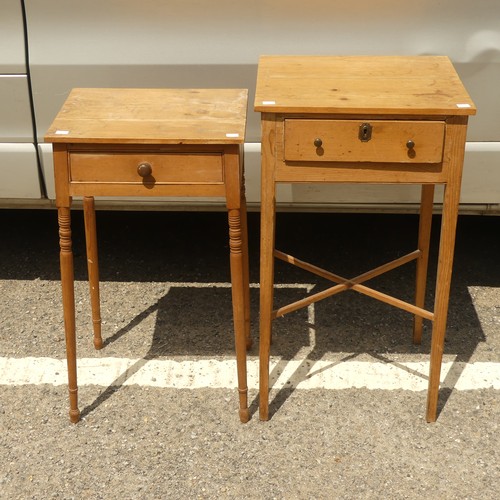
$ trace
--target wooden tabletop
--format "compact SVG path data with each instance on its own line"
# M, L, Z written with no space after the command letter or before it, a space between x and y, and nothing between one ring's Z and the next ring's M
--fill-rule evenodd
M248 91L244 89L132 89L83 88L73 89L45 136L45 141L51 143L60 142L89 143L196 144L240 144L244 142Z
M438 115L472 115L476 113L476 109L448 57L437 56L262 56L259 61L255 105L255 110L260 112L311 113L371 114Z

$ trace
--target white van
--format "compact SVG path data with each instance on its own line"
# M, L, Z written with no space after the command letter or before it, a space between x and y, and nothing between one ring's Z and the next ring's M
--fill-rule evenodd
M252 110L258 58L260 54L401 55L449 55L478 109L477 116L470 118L461 204L461 213L500 214L500 2L496 0L421 0L414 2L359 0L272 0L235 1L171 0L1 0L0 15L0 207L49 207L54 205L54 187L50 144L43 144L44 134L71 89L75 87L246 87L250 93L245 151L247 196L250 208L259 206L260 132L259 115ZM419 197L419 189L411 186L286 185L279 191L278 208L296 210L414 211ZM100 200L101 207L183 209L223 207L223 201L166 199Z

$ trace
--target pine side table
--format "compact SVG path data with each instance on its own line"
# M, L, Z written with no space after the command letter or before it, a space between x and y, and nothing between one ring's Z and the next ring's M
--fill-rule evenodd
M246 348L250 345L247 231L242 147L244 142L248 90L240 89L97 89L73 89L45 136L45 141L53 144L54 165L60 241L61 274L67 355L71 422L77 422L80 417L77 398L77 374L73 261L70 216L72 196L83 196L85 228L95 347L102 348L94 196L150 196L225 197L228 213L231 280L239 397L240 419L245 423L248 419L246 360Z
M403 309L415 316L413 337L414 343L420 343L423 318L433 321L426 421L436 421L441 365L445 333L468 116L475 114L476 109L448 58L441 56L392 57L262 56L259 62L254 110L261 112L262 140L260 319L260 419L269 419L269 361L272 321L278 317L340 292L353 290ZM275 200L277 183L334 183L417 184L422 185L418 247L414 252L353 278L342 277L275 249ZM278 309L273 309L274 258L286 261L332 281L334 285L328 289ZM434 311L424 310L424 304L434 192L435 184L444 184L444 195ZM411 261L417 264L415 303L408 303L375 290L363 284L368 280Z

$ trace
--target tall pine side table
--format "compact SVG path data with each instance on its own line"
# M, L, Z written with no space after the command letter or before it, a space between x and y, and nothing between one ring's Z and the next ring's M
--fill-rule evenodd
M339 57L331 56L262 56L259 62L254 110L261 112L262 146L261 221L260 323L260 419L269 419L269 369L272 322L276 318L327 297L350 289L408 311L415 316L413 341L420 344L423 318L433 321L426 421L436 421L441 365L445 333L468 116L475 114L476 109L448 58L444 56L368 56ZM353 278L346 278L275 249L276 187L277 183L330 183L417 184L422 186L418 248L409 254ZM277 309L273 308L274 263L276 258L298 266L333 282L333 287ZM444 184L444 193L435 302L433 312L424 308L434 190L436 184ZM368 280L411 261L417 261L415 303L409 303L366 286Z

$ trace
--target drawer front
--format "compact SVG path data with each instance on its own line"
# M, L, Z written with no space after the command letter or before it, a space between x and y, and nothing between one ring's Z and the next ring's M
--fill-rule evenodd
M221 154L200 153L178 154L173 153L161 154L116 153L112 154L95 153L77 153L70 154L70 181L80 183L122 183L145 184L206 184L223 183L223 170ZM143 164L148 164L150 168L145 168Z
M445 126L444 122L416 121L388 121L376 120L363 122L358 120L323 120L289 119L285 121L284 138L284 160L289 161L314 161L359 162L438 163L442 162Z

